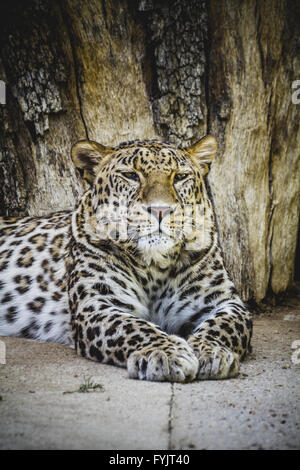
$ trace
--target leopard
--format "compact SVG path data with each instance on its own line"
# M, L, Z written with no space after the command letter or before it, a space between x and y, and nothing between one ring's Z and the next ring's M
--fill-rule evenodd
M127 368L129 378L152 381L185 382L234 378L239 374L240 364L251 349L252 316L247 306L241 299L225 266L217 229L213 203L208 188L207 177L217 150L216 138L208 135L186 148L159 139L127 141L115 146L107 146L91 140L80 140L71 147L71 158L79 174L86 183L86 189L73 210L60 211L40 216L2 217L0 227L0 335L5 337L14 336L42 342L47 341L61 343L73 348L78 355L101 363Z

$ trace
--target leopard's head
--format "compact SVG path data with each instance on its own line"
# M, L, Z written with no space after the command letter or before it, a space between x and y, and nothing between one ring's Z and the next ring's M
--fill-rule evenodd
M212 208L206 193L204 177L209 170L210 164L217 150L217 144L213 137L207 136L191 147L184 149L178 148L172 144L159 142L155 140L127 142L113 148L104 146L96 142L85 140L77 142L72 149L72 158L76 166L91 186L92 225L99 238L108 238L124 248L138 250L148 262L157 262L172 256L184 249L203 250L210 241L210 233L213 222Z

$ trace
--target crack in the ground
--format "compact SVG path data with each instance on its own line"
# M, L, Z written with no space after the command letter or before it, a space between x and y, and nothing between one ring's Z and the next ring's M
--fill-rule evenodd
M171 394L169 406L168 425L168 450L171 450L172 448L172 431L173 425L172 427L173 414L174 396L174 383L171 383Z

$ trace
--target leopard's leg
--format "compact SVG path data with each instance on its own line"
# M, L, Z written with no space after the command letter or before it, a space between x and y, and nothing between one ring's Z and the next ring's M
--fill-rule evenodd
M192 349L183 338L173 335L168 335L153 324L143 319L139 319L129 314L124 314L112 307L108 307L99 300L95 302L94 297L91 305L87 300L81 308L80 304L73 323L75 331L75 343L78 354L91 359L104 363L127 367L130 378L134 378L158 381L184 382L193 380L197 376L198 366L198 361Z
M235 300L231 299L220 304L211 314L211 316L198 325L194 330L192 335L188 339L188 343L193 349L199 361L198 379L222 379L234 377L238 374L240 360L243 360L250 348L250 342L252 334L252 325L251 314L247 310L240 300Z

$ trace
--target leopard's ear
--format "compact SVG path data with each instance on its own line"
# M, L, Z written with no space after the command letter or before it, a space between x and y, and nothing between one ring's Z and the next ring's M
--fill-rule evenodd
M107 154L111 153L112 149L109 147L104 146L94 141L86 140L81 140L72 146L71 152L71 156L74 163L77 168L85 179L90 183L92 183L96 175L96 169L100 162Z
M209 170L209 166L213 159L217 151L217 143L214 137L210 136L206 136L198 142L192 146L186 149L194 161L195 160L198 164L205 167L207 173Z

